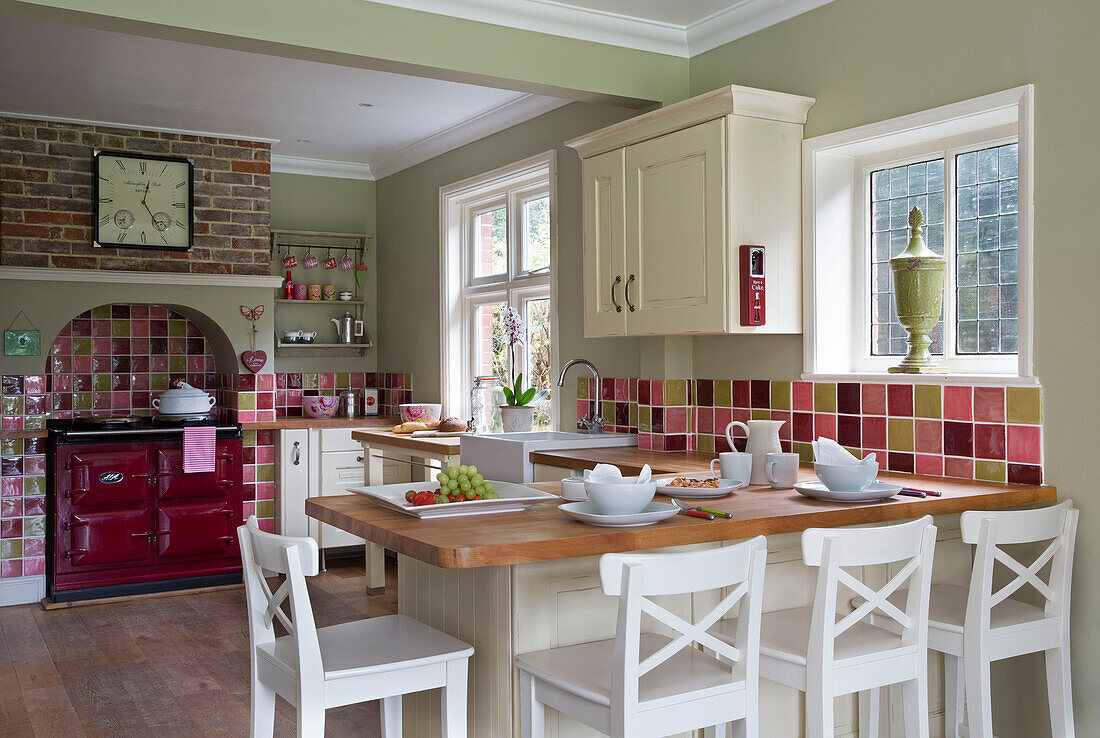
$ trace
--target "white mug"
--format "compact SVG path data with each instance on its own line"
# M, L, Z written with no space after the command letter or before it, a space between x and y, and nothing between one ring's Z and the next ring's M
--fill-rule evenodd
M800 457L797 453L780 453L774 452L766 454L765 475L772 488L777 489L787 489L792 488L798 477L798 473Z
M721 479L737 481L740 487L744 487L749 483L752 465L752 454L734 451L720 453L718 457L710 462L710 469L713 477ZM714 468L717 463L718 469Z

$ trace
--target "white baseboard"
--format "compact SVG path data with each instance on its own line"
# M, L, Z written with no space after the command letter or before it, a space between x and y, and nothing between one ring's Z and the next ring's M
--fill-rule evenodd
M5 606L36 603L45 597L45 576L38 575L0 580L0 607Z

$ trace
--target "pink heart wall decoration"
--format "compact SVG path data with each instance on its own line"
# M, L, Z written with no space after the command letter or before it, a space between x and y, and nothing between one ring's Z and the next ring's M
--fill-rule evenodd
M241 354L241 359L244 366L254 374L259 372L265 365L267 361L267 357L266 352L259 350L246 351Z

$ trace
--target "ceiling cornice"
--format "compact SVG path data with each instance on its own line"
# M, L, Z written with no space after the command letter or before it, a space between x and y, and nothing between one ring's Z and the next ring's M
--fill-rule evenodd
M372 2L463 19L638 50L689 58L834 1L830 0L739 0L727 8L686 26L574 6L551 0L366 0Z
M271 173L281 173L363 180L374 180L375 176L370 165L362 163L326 160L284 155L272 154L271 159Z

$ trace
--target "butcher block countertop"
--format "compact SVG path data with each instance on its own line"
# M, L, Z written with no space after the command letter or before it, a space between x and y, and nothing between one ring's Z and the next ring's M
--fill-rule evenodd
M442 455L457 455L460 451L461 436L436 437L432 436L414 436L410 434L396 434L387 429L356 431L352 433L352 439L364 443L381 445L413 452L417 451ZM390 429L396 423L390 423Z
M648 464L654 473L687 474L710 474L710 462L716 455L698 451L668 452L640 450L636 447L614 447L610 448L590 448L538 451L531 451L529 458L533 463L571 469L592 469L598 464L603 463L615 465L626 475L637 475L644 464Z
M242 423L242 429L247 430L272 430L295 429L324 428L353 428L376 427L391 427L399 421L393 416L362 416L355 418L338 417L326 419L319 419L307 417L285 417L270 421L259 421Z
M902 474L880 473L879 480L943 492L940 498L895 497L881 502L842 504L807 499L794 491L751 486L725 498L692 503L734 514L734 518L710 521L681 515L648 527L615 529L590 526L569 519L557 510L558 501L541 502L522 512L423 520L382 508L364 496L354 495L309 498L306 502L306 514L397 552L442 568L470 568L516 564L728 540L802 531L811 527L837 527L912 519L925 515L957 514L967 510L994 509L1056 502L1057 488L1049 486L1010 485ZM531 484L534 488L558 494L560 482ZM804 467L799 474L803 480L815 479L811 466Z

